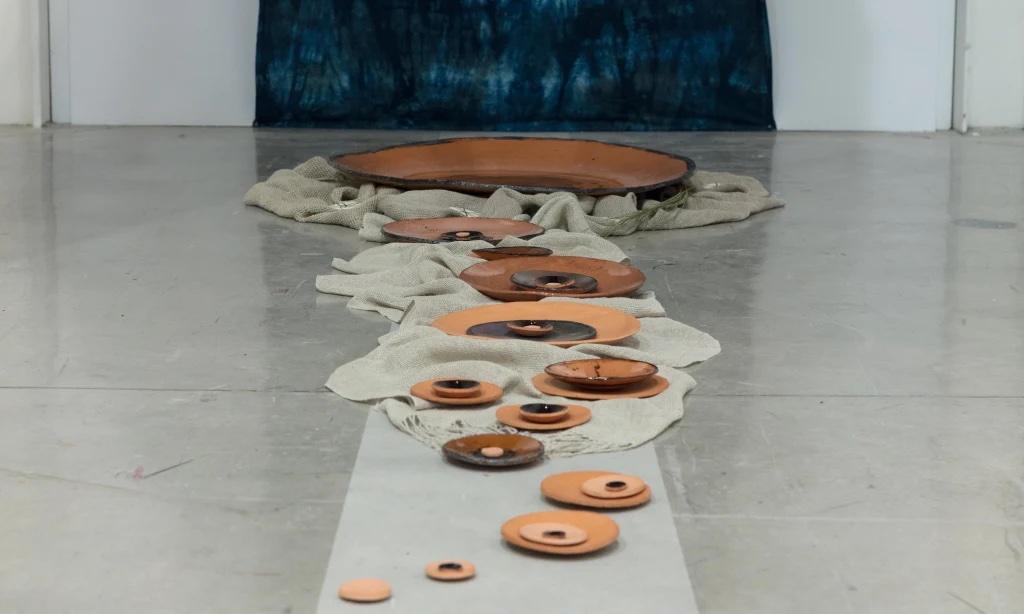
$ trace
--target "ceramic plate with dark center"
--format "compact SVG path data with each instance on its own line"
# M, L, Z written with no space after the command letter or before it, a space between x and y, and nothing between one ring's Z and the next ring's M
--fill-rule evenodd
M406 219L385 224L382 228L382 235L391 242L441 243L445 242L481 240L496 243L508 236L512 236L525 239L537 236L544 233L544 228L529 222L500 218L466 217L452 217Z
M613 308L576 301L542 301L538 302L517 302L485 305L466 309L441 316L432 322L432 326L450 335L489 338L481 335L469 333L470 329L481 324L522 320L575 322L595 329L595 337L582 340L560 340L543 337L521 337L541 341L562 347L569 347L583 343L614 343L630 337L640 331L640 322L636 317Z
M413 189L436 188L467 192L489 193L505 186L527 194L563 191L593 195L641 193L680 183L693 172L695 165L690 159L672 154L636 147L589 140L527 137L470 137L401 145L376 150L335 156L331 163L345 174L375 183Z
M571 256L550 256L542 259L532 258L512 258L480 263L463 270L459 277L478 291L494 299L508 302L517 301L535 301L546 297L570 295L579 298L629 296L644 285L645 275L638 269L629 265L600 259ZM593 288L588 282L584 287L586 291L569 293L557 287L549 288L534 284L525 287L514 282L513 277L520 276L520 281L529 281L520 275L527 272L538 272L560 274L571 276L584 276L594 280Z

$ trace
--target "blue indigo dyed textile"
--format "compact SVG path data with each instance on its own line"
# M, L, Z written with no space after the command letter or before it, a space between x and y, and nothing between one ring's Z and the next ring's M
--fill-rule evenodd
M256 68L258 125L501 130L716 130L773 128L770 47L764 0L261 0Z

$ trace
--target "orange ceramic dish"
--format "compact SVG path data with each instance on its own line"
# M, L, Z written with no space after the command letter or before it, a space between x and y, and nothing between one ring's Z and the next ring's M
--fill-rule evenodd
M544 369L547 374L559 380L575 385L588 388L616 388L644 381L658 373L658 367L650 363L625 359L604 358L566 361L549 365Z
M537 431L550 431L563 430L584 424L591 419L591 411L586 407L575 405L569 405L566 417L560 421L543 423L528 420L523 417L519 406L513 405L499 407L495 415L498 422L520 430Z
M569 347L585 343L611 344L628 338L640 331L640 322L634 316L612 308L569 301L544 301L495 304L471 308L447 314L436 319L431 325L450 335L489 339L481 336L468 335L467 331L473 326L493 322L528 320L567 321L580 323L592 327L595 331L595 337L581 340L559 340L545 341L545 337L521 337L526 340L542 341L561 347Z
M668 380L661 376L655 375L640 382L616 388L587 388L576 386L554 378L545 373L539 373L532 380L534 387L541 393L573 399L586 400L604 400L630 398L646 398L655 396L665 391L669 386Z
M533 301L552 296L571 296L575 298L589 298L623 296L631 295L645 283L645 275L639 269L625 264L599 259L569 256L550 256L540 260L533 258L509 258L476 264L464 270L458 277L483 294L500 301ZM555 271L591 277L597 281L596 288L587 292L570 294L564 291L522 288L513 283L511 277L517 273L532 270Z
M524 193L540 193L562 191L594 195L644 192L679 183L694 171L695 163L687 158L653 150L589 140L527 137L472 137L400 145L372 151L337 155L332 160L334 166L351 176L376 183L414 189L437 188L468 192L490 193L501 187L508 187Z
M602 471L572 471L550 475L541 482L541 491L544 496L556 502L600 509L623 509L635 507L645 504L651 499L651 488L637 478L630 476L620 476L614 472ZM634 481L641 483L642 487L638 490L630 488L631 495L623 497L596 497L588 495L583 491L584 485L595 479L625 477L631 488Z
M502 537L509 543L520 548L556 555L577 555L598 551L614 543L618 539L619 529L617 523L606 515L584 511L548 511L526 514L514 517L505 522L501 528ZM552 523L568 525L582 529L586 535L585 541L572 545L551 545L532 541L523 537L520 532L524 526L542 523Z

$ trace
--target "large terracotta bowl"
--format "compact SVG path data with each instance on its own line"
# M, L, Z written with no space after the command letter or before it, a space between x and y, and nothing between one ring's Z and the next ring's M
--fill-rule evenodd
M381 184L414 189L440 188L460 191L489 193L501 187L508 187L524 193L539 193L565 191L582 194L599 195L644 192L679 183L695 169L694 161L681 156L630 146L588 140L526 137L474 137L408 144L376 150L335 156L332 161L339 170L356 178Z

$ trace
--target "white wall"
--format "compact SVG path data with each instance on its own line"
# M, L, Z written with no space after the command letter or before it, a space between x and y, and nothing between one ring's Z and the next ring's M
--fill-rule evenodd
M258 0L50 0L53 104L54 121L84 124L201 124L250 125L254 112L254 60ZM952 89L955 0L767 0L771 26L776 118L781 130L873 130L928 131L950 127ZM973 41L974 61L967 96L973 125L1022 125L1024 114L1024 0L970 0L978 31ZM19 31L14 19L0 13L0 34ZM33 0L0 0L0 7L10 7ZM0 50L10 45L11 35L0 36ZM11 97L0 97L0 104L10 105ZM0 62L10 54L0 52Z
M54 121L85 124L250 125L254 117L255 95L254 66L258 0L50 0L51 52Z
M31 124L36 120L39 82L38 77L39 46L38 7L37 0L0 0L0 124Z
M966 15L966 41L968 57L964 79L964 98L967 124L971 127L1024 127L1024 0L968 0Z
M869 130L926 131L949 128L951 111L955 0L768 0L773 56L775 114L780 130Z

